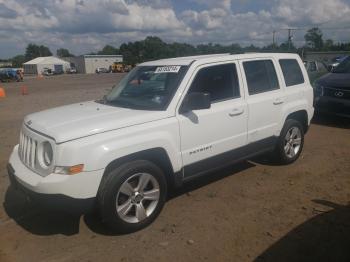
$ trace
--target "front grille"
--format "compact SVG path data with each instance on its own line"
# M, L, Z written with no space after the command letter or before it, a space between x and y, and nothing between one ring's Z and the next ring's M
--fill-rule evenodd
M350 90L342 89L338 88L334 88L326 87L324 89L324 96L332 97L340 99L350 99Z
M22 162L28 167L32 169L35 169L37 158L37 153L38 141L35 140L22 132L20 133L19 152L19 156Z

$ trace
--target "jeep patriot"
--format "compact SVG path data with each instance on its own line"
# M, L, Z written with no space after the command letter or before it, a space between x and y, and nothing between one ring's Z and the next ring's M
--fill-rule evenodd
M307 73L299 56L295 54L256 53L235 55L223 54L166 59L142 63L129 72L103 99L85 102L54 108L26 116L20 133L19 144L15 146L9 160L8 171L12 186L23 191L33 199L51 207L62 207L66 210L85 212L94 209L98 210L103 222L112 230L120 232L132 232L145 227L155 220L163 208L170 186L179 186L184 182L224 166L264 153L272 153L281 164L290 164L300 156L304 142L304 135L307 131L314 113L313 102L313 92Z

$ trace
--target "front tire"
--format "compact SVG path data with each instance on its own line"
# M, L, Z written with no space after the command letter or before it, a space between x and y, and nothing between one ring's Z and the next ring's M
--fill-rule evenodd
M284 164L288 164L292 163L298 159L302 151L304 143L304 132L303 127L299 121L292 119L287 119L282 130L275 149L275 155L279 163Z
M98 199L98 204L101 217L103 222L111 229L115 232L122 233L131 233L146 227L154 221L160 213L166 201L167 189L167 184L164 174L161 169L151 162L143 160L137 160L122 165L114 170L108 173L104 179L99 190Z

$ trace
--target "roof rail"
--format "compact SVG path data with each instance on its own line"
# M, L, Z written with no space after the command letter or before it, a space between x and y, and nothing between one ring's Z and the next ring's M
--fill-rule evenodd
M233 55L245 54L245 52L241 51L237 52L232 52L228 54Z

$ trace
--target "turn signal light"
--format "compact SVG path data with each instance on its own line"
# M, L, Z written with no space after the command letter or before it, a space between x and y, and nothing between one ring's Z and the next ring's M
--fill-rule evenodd
M84 165L82 164L78 164L80 165L76 165L69 168L69 174L71 175L79 173L83 171Z
M56 166L54 172L54 173L58 174L71 175L77 174L83 171L84 167L84 164L81 164L77 165L68 167Z

